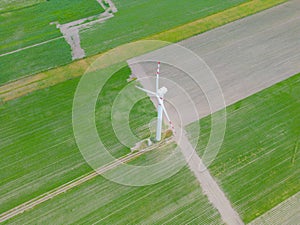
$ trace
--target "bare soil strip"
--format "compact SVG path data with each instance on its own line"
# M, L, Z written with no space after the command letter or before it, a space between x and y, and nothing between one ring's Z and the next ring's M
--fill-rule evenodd
M128 162L134 159L147 152L151 151L160 147L165 143L169 142L171 140L167 140L151 146L143 150L137 151L139 152L129 154L110 163L94 171L84 175L59 187L22 204L12 209L5 212L0 215L0 223L5 221L17 215L22 213L27 210L31 209L36 206L52 198L69 190L74 187L78 186L96 177L97 176L102 174L120 165Z

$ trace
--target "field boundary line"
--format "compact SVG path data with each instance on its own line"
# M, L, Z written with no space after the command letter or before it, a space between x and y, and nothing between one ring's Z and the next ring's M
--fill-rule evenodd
M8 52L1 54L0 53L0 57L8 55L22 51L28 49L39 46L45 44L49 43L56 40L64 38L63 36L60 36L52 39L48 39L50 40L45 41L35 44L20 48L19 49Z
M35 207L36 206L53 198L60 194L64 193L71 189L80 185L96 177L97 176L102 174L120 165L128 162L134 159L147 152L157 149L163 145L163 144L168 143L172 139L165 139L165 140L157 144L151 146L147 148L134 153L130 153L111 162L99 168L95 171L92 171L75 179L64 184L30 200L5 212L0 215L0 223L1 223L15 216Z
M209 16L180 26L142 39L140 40L159 40L171 42L177 42L191 37L218 27L256 13L278 5L288 1L286 0L252 0L250 1ZM97 58L104 54L104 52L75 61L66 65L54 68L49 68L49 70L32 75L27 76L0 86L0 102L6 102L28 94L34 91L46 88L76 77L82 76L91 63ZM139 52L133 55L129 50L128 59L147 52ZM107 67L115 63L111 63L110 65L104 65ZM111 50L117 49L117 47Z

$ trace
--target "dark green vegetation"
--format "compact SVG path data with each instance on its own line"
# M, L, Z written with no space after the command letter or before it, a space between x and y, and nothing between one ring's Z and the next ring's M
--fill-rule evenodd
M139 187L133 187L120 185L109 181L99 176L90 181L59 196L7 221L7 224L30 224L35 223L42 224L51 222L51 224L142 224L185 224L190 222L192 224L222 224L220 217L216 210L209 204L207 198L202 194L198 183L191 173L188 168L184 168L174 176L154 185Z
M0 134L0 164L1 170L0 174L1 178L0 183L0 203L1 201L0 213L5 211L78 177L90 171L91 170L82 157L75 143L72 125L72 106L74 93L79 79L74 79L40 91L34 92L26 96L6 103L0 106L0 121L1 125ZM122 146L114 136L113 130L110 126L110 118L111 106L118 92L127 85L126 81L131 71L126 67L112 76L103 89L98 98L99 104L96 109L96 114L99 119L95 122L99 128L99 135L104 144L111 144L110 149L113 153L117 153L115 149L121 149L117 155L122 155L129 153L129 149ZM132 113L135 119L140 119L143 121L136 123L142 125L148 123L152 118L151 114L144 114L138 111L142 107L137 107ZM149 108L150 113L154 106L150 104L143 104ZM138 127L132 127L133 130Z
M117 46L126 43L173 28L192 21L218 12L237 5L247 1L248 0L237 0L233 1L227 0L223 1L215 0L206 1L202 0L176 1L176 3L172 0L166 0L162 1L158 0L142 0L138 1L134 0L115 0L114 2L119 11L116 13L115 17L102 24L96 25L93 29L81 31L82 45L88 54L95 54Z
M30 75L36 71L41 71L49 67L65 64L67 62L71 62L71 58L70 49L69 45L66 43L64 39L58 39L48 43L32 48L27 49L13 54L2 57L0 57L0 67L1 71L0 80L0 84L17 79L21 76Z
M300 90L300 74L295 76L273 86L236 103L227 108L227 128L224 141L221 149L217 157L210 167L210 170L216 178L234 206L240 214L245 222L249 222L260 215L269 210L287 198L300 191L300 153L299 149L300 129L300 102L299 98ZM202 155L209 136L210 128L210 116L200 120L201 130L200 141L198 145L198 153ZM191 124L188 128L193 139L193 130L196 124Z
M51 22L58 22L61 24L101 13L103 10L96 0L52 0L43 2L27 7L18 9L10 12L0 13L0 55L9 52L22 48L50 40L62 36L55 24L50 25ZM71 62L71 57L70 48L63 38L61 40L53 41L31 49L5 56L0 56L0 84L7 81L12 77L15 78L34 73L43 70ZM30 66L33 64L39 66Z

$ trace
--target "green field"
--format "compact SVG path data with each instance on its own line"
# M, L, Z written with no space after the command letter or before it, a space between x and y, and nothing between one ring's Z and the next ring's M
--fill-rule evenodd
M38 46L34 48L30 48L4 57L0 57L0 67L1 71L0 80L0 84L20 78L20 76L25 76L30 75L36 71L41 71L47 68L56 67L54 66L65 64L72 61L71 55L71 51L70 46L66 43L64 39L59 39L49 43Z
M247 1L248 0L227 0L223 1L219 0L201 1L197 0L181 1L166 0L162 1L158 0L142 0L138 1L134 0L115 0L114 2L119 11L117 12L115 17L99 25L95 25L93 29L87 30L83 30L81 33L82 45L88 55L104 51L126 43L146 37L150 35L158 33L207 16L237 5Z
M93 0L82 1L80 0L53 0L49 1L45 1L35 5L10 12L0 14L0 28L1 32L0 41L0 54L12 51L17 49L46 41L53 38L61 36L59 29L57 29L55 25L50 25L51 22L58 22L62 24L79 19L98 14L104 11L97 1Z
M99 14L104 11L96 0L88 0L84 1L78 0L52 0L50 1L44 1L38 4L35 4L29 7L20 8L9 12L0 13L0 55L9 52L25 47L33 45L53 39L54 38L63 37L56 25L50 25L50 23L56 21L61 24L90 16ZM19 52L10 55L0 56L0 84L4 83L10 80L41 71L71 62L71 50L69 46L63 38ZM21 1L26 5L31 2ZM7 1L8 9L11 4ZM0 8L4 7L3 2Z
M209 169L246 223L251 221L294 194L300 191L300 155L299 151L300 141L300 74L232 105L227 108L228 120L224 143L216 159ZM18 205L92 171L83 158L75 142L72 124L72 107L74 94L80 78L75 78L45 89L33 92L23 97L6 102L0 100L0 169L0 214ZM23 224L43 223L50 224L83 223L113 224L140 223L152 224L156 223L181 224L185 223L198 224L222 224L219 215L201 192L199 185L187 167L174 176L158 184L142 187L131 187L115 184L99 176L12 219L6 223ZM82 1L78 0L30 0L26 2L15 0L10 2L6 0L0 3L0 54L59 37L55 41L5 56L0 56L0 85L13 80L71 62L70 47L61 36L60 31L48 23L55 21L62 23L103 12L103 10L95 0ZM118 10L113 18L92 28L81 32L82 45L89 55L108 50L122 44L153 35L240 4L248 0L204 1L191 0L187 5L183 0L178 2L151 0L115 0ZM130 74L130 69L126 66L111 77L99 94L95 110L97 130L101 141L113 156L120 157L130 153L130 149L119 142L112 127L111 108L116 97L129 84L126 80ZM155 109L148 97L134 104L130 112L129 123L133 133L141 139L150 135L147 125L156 115ZM151 164L167 157L174 147L173 143L160 152L148 152L129 164ZM197 150L201 156L209 137L210 127L210 116L200 120L201 135ZM78 67L62 68L64 74L72 74ZM192 139L197 138L193 136L195 124L191 124L187 128ZM110 67L92 73L100 76L110 71Z
M24 97L0 105L0 120L1 124L0 137L1 176L0 187L0 200L1 202L0 213L20 204L84 174L91 170L82 157L75 143L72 125L72 108L74 93L79 80L77 78L40 91L34 92ZM126 67L115 74L114 74L106 84L99 96L96 111L97 118L96 123L99 131L99 135L103 143L108 146L112 153L118 156L123 155L130 152L129 148L122 146L114 136L114 132L109 126L111 121L109 117L112 103L119 91L127 85L126 79L129 78L130 70ZM130 114L135 119L135 123L145 126L153 117L154 105L147 99L139 103L145 108L139 107L136 105ZM148 107L149 114L142 113ZM134 131L138 127L131 127Z
M86 183L35 207L35 208L13 218L7 221L6 224L87 224L185 224L189 223L194 224L223 224L217 211L209 204L208 200L202 193L198 183L187 167L174 176L154 185L139 187L133 187L120 185L109 181L99 176Z
M8 224L13 223L17 224L24 220L26 224L36 223L37 224L44 224L51 219L51 223L58 224L74 223L79 224L137 224L141 223L146 224L180 224L184 223L201 224L222 224L219 214L208 202L207 198L203 194L196 179L191 173L188 168L185 167L175 175L157 184L141 187L123 186L104 179L100 176L46 202L26 212L7 221ZM165 149L160 149L156 151L147 153L131 162L131 164L138 165L145 165L145 160L154 164ZM170 144L171 149L175 144Z
M57 187L90 171L90 167L86 164L76 146L71 123L72 119L71 112L74 92L79 79L74 79L43 90L34 92L24 97L6 103L0 106L0 120L3 128L0 132L1 166L0 196L1 205L0 212L3 212ZM143 222L149 224L157 223L180 224L189 222L200 224L222 224L219 213L210 205L207 199L202 193L197 181L187 168L183 168L180 172L168 179L154 185L139 187L132 187L120 185L109 181L100 176L81 185L7 221L8 224L28 224L37 223L54 224L81 223L118 224ZM110 78L99 95L96 108L96 122L100 138L105 145L110 147L112 154L119 155L128 153L129 149L121 145L114 136L110 121L111 105L120 91L128 84L126 80L130 73L129 67L125 67ZM142 137L149 135L149 130L145 129L147 123L156 115L154 108L148 97L135 103L129 115L131 128L136 135ZM147 153L129 163L133 165L147 165L152 164L168 156L176 145L170 144L163 149Z
M245 222L250 222L255 218L266 212L287 198L300 191L300 153L299 149L300 141L300 103L299 99L300 87L300 75L296 75L291 78L251 96L232 105L227 108L227 127L223 144L218 156L209 168ZM209 137L210 129L210 116L200 120L201 134L197 149L198 153L202 155ZM187 126L192 139L194 138L193 133L197 123Z
M127 147L120 144L119 143L113 129L111 115L111 110L108 110L108 106L111 107L114 100L121 90L128 84L126 80L131 73L130 69L126 66L119 74L110 78L100 95L106 98L101 98L97 101L96 120L97 128L100 138L102 142L110 153L115 157L120 157L130 152L130 151ZM135 134L140 136L140 140L150 135L149 130L147 129L140 130L139 128L144 126L149 123L150 120L156 117L156 111L154 106L151 101L147 97L133 106L130 112L130 124ZM134 85L131 87L133 92L135 89ZM138 94L140 94L146 97L143 92Z

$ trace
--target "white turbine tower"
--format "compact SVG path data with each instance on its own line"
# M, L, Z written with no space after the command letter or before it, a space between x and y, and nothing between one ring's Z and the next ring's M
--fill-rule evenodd
M165 115L174 133L175 133L175 130L173 125L169 117L165 107L164 104L164 96L167 92L168 91L166 87L163 87L159 88L159 80L160 66L160 62L158 62L157 70L156 75L156 92L153 92L137 86L136 87L141 90L147 93L148 95L157 97L158 103L157 109L158 113L157 120L156 139L156 141L160 141L161 139L162 121L163 113L163 111Z

